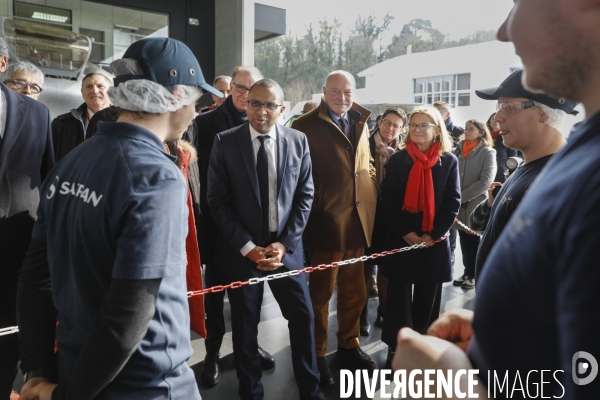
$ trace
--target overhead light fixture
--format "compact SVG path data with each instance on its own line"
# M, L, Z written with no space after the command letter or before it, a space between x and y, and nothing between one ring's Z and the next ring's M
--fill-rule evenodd
M32 16L31 18L46 21L65 23L69 18L70 17L52 14L44 13L36 11L35 11Z
M141 28L128 26L116 24L115 23L114 28L117 29L132 31L137 31Z

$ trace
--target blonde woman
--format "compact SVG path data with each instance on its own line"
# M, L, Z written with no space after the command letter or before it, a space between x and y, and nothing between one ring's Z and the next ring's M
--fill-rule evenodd
M477 205L487 198L487 191L496 174L496 152L493 148L493 140L488 128L484 122L473 119L466 122L464 134L460 137L460 141L455 151L459 164L461 195L461 207L457 218L462 222L468 224L470 215ZM459 235L464 265L464 274L452 283L456 286L460 286L465 289L470 289L474 287L475 264L480 237L469 233L460 226L455 225Z
M441 115L435 108L418 108L411 113L408 123L408 132L401 144L401 149L390 158L381 188L381 195L386 224L386 247L395 248L430 242L445 235L452 225L460 207L460 191L457 159L451 152L453 142L447 131ZM439 316L442 283L452 280L450 246L447 238L424 249L403 252L384 258L383 274L389 279L382 335L382 341L390 346L390 356L394 352L398 331L404 327L409 327L421 333L425 333L430 324Z

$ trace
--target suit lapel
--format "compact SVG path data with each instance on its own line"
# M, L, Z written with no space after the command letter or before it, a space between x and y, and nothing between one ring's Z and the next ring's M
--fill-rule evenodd
M0 160L6 159L9 152L19 136L26 117L28 108L23 104L24 100L18 95L3 84L0 84L6 100L7 112L6 124L0 152Z
M278 166L277 170L278 174L277 179L277 190L278 198L281 189L283 176L284 176L287 163L288 148L286 139L281 128L276 124L277 150L277 154Z
M260 204L260 195L257 172L256 171L256 166L253 146L248 122L242 126L242 128L238 132L238 136L241 153L245 168L248 173L251 184L259 204Z

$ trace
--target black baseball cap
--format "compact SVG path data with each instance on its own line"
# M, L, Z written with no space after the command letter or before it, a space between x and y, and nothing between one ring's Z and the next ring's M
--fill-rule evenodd
M144 75L119 75L114 80L114 85L118 86L122 82L135 79L145 79L167 86L186 85L199 87L219 97L223 97L223 93L205 82L200 65L192 52L185 44L178 40L170 38L145 38L130 45L123 55L123 59L134 59L144 71Z
M496 100L501 97L523 97L541 103L551 108L561 110L568 114L577 115L578 111L573 110L578 103L563 98L559 98L543 93L533 93L525 89L522 83L523 68L519 68L512 73L497 87L479 90L475 91L476 95L481 98L487 100Z

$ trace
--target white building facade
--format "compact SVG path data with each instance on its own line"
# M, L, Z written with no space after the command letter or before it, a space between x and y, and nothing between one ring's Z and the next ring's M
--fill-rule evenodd
M475 90L498 86L511 72L522 65L520 58L515 54L514 45L493 40L488 42L421 53L411 53L390 59L362 71L358 75L366 79L365 88L357 90L355 96L358 103L372 110L377 109L379 105L431 104L435 101L441 100L451 105L451 116L456 125L463 126L468 119L478 119L485 122L495 110L496 101L482 100L475 94ZM568 132L572 125L583 118L583 111L578 107L580 114L576 117L568 116L563 123L562 131Z

